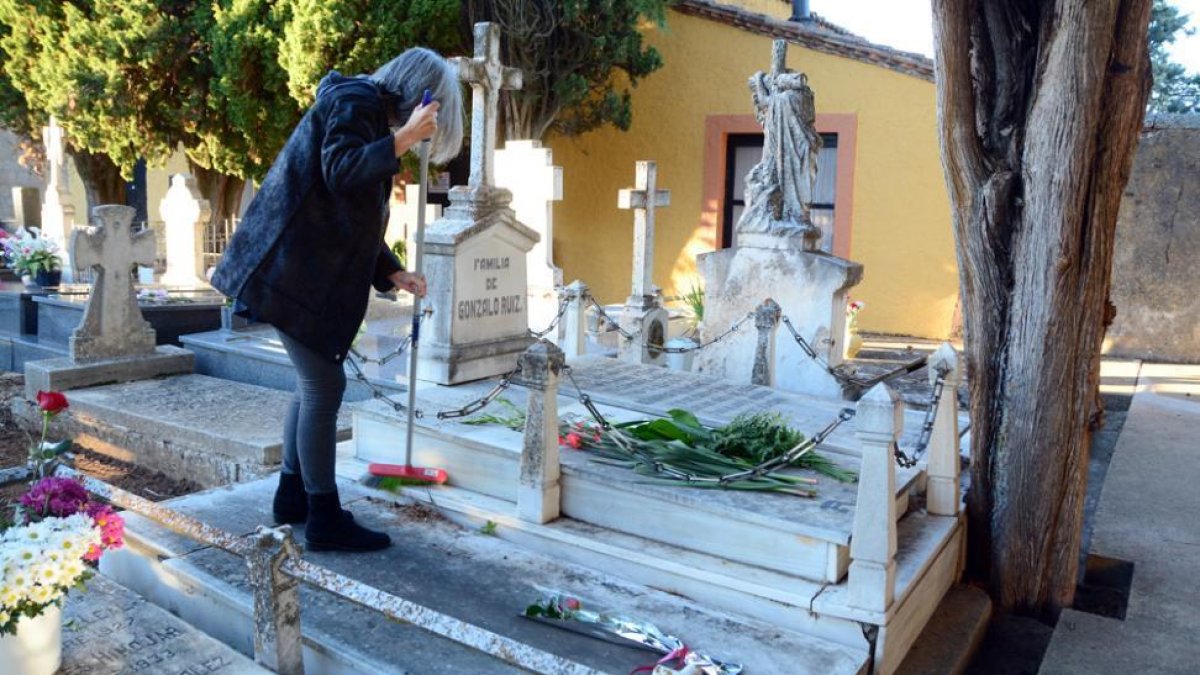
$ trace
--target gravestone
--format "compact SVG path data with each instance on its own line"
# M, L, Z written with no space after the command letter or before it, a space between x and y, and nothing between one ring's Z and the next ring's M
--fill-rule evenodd
M510 190L513 195L511 205L518 220L538 233L540 240L527 255L529 314L529 326L532 331L543 331L554 320L559 308L559 288L563 286L563 271L553 262L553 202L563 199L563 180L562 167L554 166L552 150L535 140L507 141L504 148L495 152L497 186Z
M810 220L809 213L820 140L814 127L815 109L806 77L785 67L786 41L775 41L771 73L758 73L749 80L759 121L764 125L764 159L747 175L747 206L737 225L736 247L698 256L698 267L704 279L704 321L701 327L701 342L706 342L726 331L769 297L778 303L782 314L830 368L842 362L847 291L862 279L862 265L820 251L820 230ZM784 342L773 355L778 388L825 397L842 397L842 387L821 362L808 357L793 341L790 332L779 333ZM696 370L738 382L750 382L754 374L755 338L753 331L739 331L697 353Z
M521 87L521 72L501 65L499 58L499 30L494 24L482 23L475 25L475 58L455 58L460 77L473 87L471 159L469 185L452 187L449 196L450 204L442 218L429 225L424 244L425 271L429 284L429 305L435 309L421 343L418 377L443 384L453 384L507 373L515 368L518 356L530 345L527 293L527 255L538 240L538 234L518 221L510 206L511 192L495 185L494 158L497 130L498 98L501 90Z
M631 336L620 341L619 358L626 361L665 366L665 354L661 348L666 343L669 315L662 307L659 289L653 285L653 268L656 208L670 206L670 191L657 189L657 167L654 161L639 161L636 165L636 178L635 187L620 190L618 194L618 208L634 210L634 237L631 293L622 312L620 323L622 330Z
M171 177L170 187L160 202L160 215L165 224L166 242L166 270L160 281L166 285L193 287L207 284L204 273L203 242L205 228L212 215L208 200L203 198L196 184L195 178L186 174L177 174Z
M58 126L57 120L52 117L49 126L43 128L43 141L45 146L49 175L41 211L41 236L54 241L62 251L63 262L62 267L64 283L73 281L75 268L66 245L70 234L74 229L75 215L65 173L66 169L62 128Z
M41 228L40 195L39 190L35 187L18 186L12 188L12 195L15 223L16 227L30 229Z
M98 225L73 232L70 249L79 266L94 272L95 280L80 323L69 340L68 357L26 363L26 390L31 399L38 390L62 390L105 382L133 380L191 371L194 356L186 350L169 346L155 347L156 333L143 317L138 305L132 269L136 263L152 263L156 251L153 230L132 231L132 221L136 212L132 207L117 205L101 205L92 210Z

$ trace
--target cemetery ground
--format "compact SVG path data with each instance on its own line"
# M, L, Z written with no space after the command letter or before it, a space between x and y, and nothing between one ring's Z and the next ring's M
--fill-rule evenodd
M74 456L73 465L78 471L153 501L159 501L195 492L201 489L199 485L183 477L175 477L93 451L76 444L73 449ZM13 405L23 405L24 389L24 375L17 373L0 373L0 467L13 467L23 465L27 460L29 444L37 431L13 413ZM0 503L12 498L27 487L21 482L0 488Z

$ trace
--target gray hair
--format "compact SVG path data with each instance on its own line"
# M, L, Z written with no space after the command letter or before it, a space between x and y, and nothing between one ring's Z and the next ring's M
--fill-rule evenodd
M438 130L432 140L430 161L438 164L445 163L459 154L463 141L464 111L462 90L458 80L456 68L435 52L420 46L407 50L375 71L369 79L394 98L394 115L403 124L418 106L425 90L431 90L433 99L439 103Z

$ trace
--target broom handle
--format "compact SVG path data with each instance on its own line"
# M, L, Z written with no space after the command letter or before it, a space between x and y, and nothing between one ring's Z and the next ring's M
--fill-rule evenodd
M418 360L419 333L421 320L422 298L414 293L408 378L405 466L411 468L414 436L416 393L416 383ZM417 215L417 226L414 239L413 270L417 275L423 275L423 258L422 253L425 230L430 139L421 140L419 148L420 167L419 174L419 193ZM421 105L427 105L430 101L430 93L427 89Z

